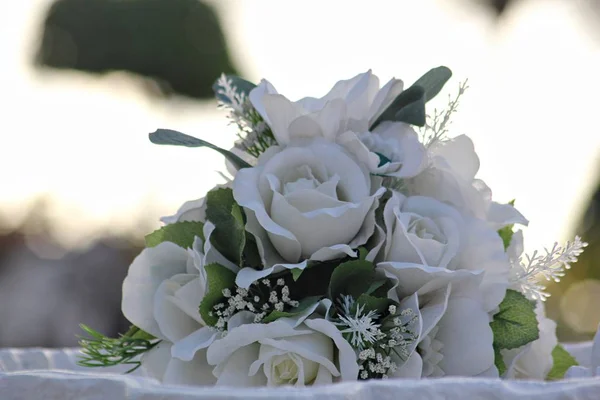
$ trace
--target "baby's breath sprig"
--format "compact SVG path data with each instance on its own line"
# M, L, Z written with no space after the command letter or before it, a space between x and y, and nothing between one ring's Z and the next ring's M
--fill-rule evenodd
M290 290L284 278L273 279L265 278L251 284L249 289L237 287L234 289L223 289L223 296L227 301L214 305L212 313L218 318L215 328L226 334L227 321L235 314L241 311L249 311L255 315L253 323L259 323L268 315L273 311L278 311L282 312L298 306L299 302L290 298Z
M81 366L90 367L109 367L121 364L135 366L125 373L129 373L134 371L142 365L138 357L155 347L161 341L146 333L133 325L125 334L121 335L117 338L111 338L104 335L85 325L81 324L80 326L90 337L83 337L79 336L82 355L77 363Z

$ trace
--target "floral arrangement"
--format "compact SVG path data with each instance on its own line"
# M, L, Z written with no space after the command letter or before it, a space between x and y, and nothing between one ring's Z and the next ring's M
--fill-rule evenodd
M545 317L543 300L547 297L540 279L558 280L587 246L580 239L530 255L523 255L523 234L517 227L529 223L512 203L500 204L492 200L490 187L475 177L480 163L468 136L447 137L449 121L468 85L463 82L445 110L426 114L426 103L439 93L452 74L448 67L433 68L405 90L402 80L393 79L380 88L379 79L369 71L338 83L323 97L290 101L264 79L258 86L235 76L222 76L214 85L217 99L238 128L239 140L229 152L203 140L164 128L149 134L155 144L212 148L225 156L232 178L208 192L204 198L184 203L175 215L162 218L163 227L146 236L146 249L134 260L123 283L122 312L134 326L119 338L109 338L83 325L88 335L81 339L83 366L129 364L166 383L201 385L248 386L313 385L356 380L453 376L558 379L576 362L557 342L554 322Z

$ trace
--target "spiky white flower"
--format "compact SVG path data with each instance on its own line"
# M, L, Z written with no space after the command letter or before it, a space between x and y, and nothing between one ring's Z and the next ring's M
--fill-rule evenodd
M373 344L384 335L379 328L381 325L375 322L380 316L372 310L364 315L364 305L356 305L356 311L352 317L351 310L354 301L351 296L342 296L342 304L343 312L338 317L338 322L334 322L338 326L347 328L340 330L344 334L349 334L350 338L349 342L354 348L363 349Z

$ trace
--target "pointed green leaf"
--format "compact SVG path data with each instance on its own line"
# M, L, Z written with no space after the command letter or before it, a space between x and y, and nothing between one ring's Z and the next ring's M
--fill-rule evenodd
M494 353L495 357L494 361L495 365L497 368L500 376L501 376L506 372L507 368L500 350L497 346L494 346Z
M246 242L245 229L241 208L235 201L233 197L232 189L228 188L219 188L208 192L206 198L206 218L216 226L211 236L211 242L219 252L232 262L241 265L243 258L243 253Z
M534 308L534 304L525 297L522 293L508 289L506 295L499 307L499 312L493 316L493 320L490 324L494 337L494 345L499 349L514 349L525 345L539 338L538 324Z
M224 300L223 289L232 289L235 285L235 273L223 266L217 263L212 263L205 266L208 290L201 302L199 309L200 314L204 322L210 326L214 326L219 319L212 313L214 306Z
M184 134L180 132L168 129L159 129L154 132L149 134L150 141L155 144L166 145L170 145L190 147L207 147L220 153L226 157L238 170L244 168L249 168L252 166L236 155L228 151L203 140Z
M504 247L505 251L509 246L513 236L514 232L513 230L514 224L510 224L498 230L498 233L501 238L503 242ZM507 203L514 206L515 201L514 199Z
M439 93L445 84L452 76L452 72L447 67L441 66L429 71L417 80L411 87L400 93L375 121L369 129L372 130L383 121L396 121L403 122L418 126L424 126L426 122L425 104Z
M450 69L444 66L440 66L430 70L416 81L412 86L421 86L425 91L425 101L427 102L434 98L440 92L447 81L452 77L452 73Z
M197 236L204 240L203 228L204 224L198 221L182 221L164 226L145 236L145 242L147 247L154 247L163 242L171 242L183 248L191 248L195 238Z
M367 291L373 282L375 274L373 263L363 260L353 260L341 264L335 268L331 276L329 287L329 291L330 299L334 301L338 299L342 294L351 296L355 299Z
M560 345L557 345L553 350L552 354L553 360L553 366L547 377L548 380L555 380L562 379L567 371L570 367L578 365L578 363L574 357Z
M231 81L231 86L234 88L236 93L241 94L247 97L252 89L256 88L256 85L244 79L234 75L226 75L227 80ZM219 79L213 84L212 88L214 92L217 99L224 103L231 105L233 100L231 99L223 93L224 89L219 83Z
M289 317L293 317L297 316L301 314L321 300L322 296L312 296L303 299L300 301L298 307L293 308L287 311L279 311L275 310L270 313L262 320L263 323L267 323L272 322L280 318Z
M381 279L373 282L369 287L365 293L365 294L370 295L377 291L380 288L388 282L388 280L386 279Z
M299 268L295 268L291 270L292 277L294 281L297 281L300 277L303 271L304 270Z
M372 130L383 121L397 121L409 123L415 125L421 126L425 125L426 120L425 107L425 89L419 86L411 86L410 88L400 93L375 121L369 129Z

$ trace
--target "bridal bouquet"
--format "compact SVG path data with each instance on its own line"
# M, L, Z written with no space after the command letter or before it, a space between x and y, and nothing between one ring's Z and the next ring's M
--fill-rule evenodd
M152 143L193 147L208 147L225 155L232 178L208 192L203 198L184 203L175 215L162 218L163 227L146 236L146 249L134 260L123 283L122 312L134 326L119 338L108 338L84 325L82 366L129 364L164 382L177 384L243 386L317 385L343 381L451 376L558 379L576 362L557 342L554 322L544 316L545 288L539 278L558 281L587 245L577 238L572 242L523 256L523 233L518 227L529 223L511 202L503 205L492 200L490 187L475 177L480 163L468 136L447 137L449 120L467 86L463 82L445 110L427 115L425 104L439 93L452 74L447 67L433 68L408 88L397 78L380 87L379 79L370 71L337 83L324 97L290 101L264 79L258 86L237 77L223 75L214 85L217 98L239 130L240 141L229 151L182 133L162 128L150 134ZM188 171L190 182L203 178L199 171Z

